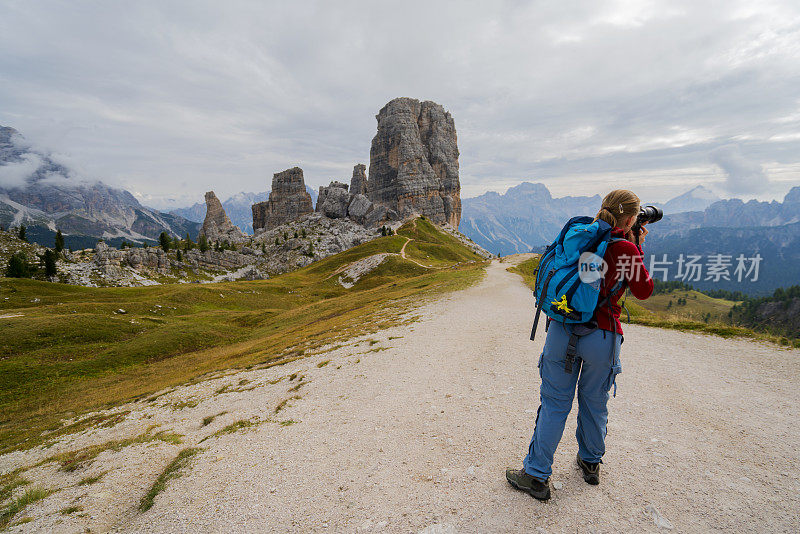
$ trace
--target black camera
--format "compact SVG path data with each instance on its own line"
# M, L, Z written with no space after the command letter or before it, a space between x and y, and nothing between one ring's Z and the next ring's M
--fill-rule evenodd
M641 230L641 226L646 223L654 223L660 221L663 217L663 210L655 206L649 205L641 208L635 223L631 229L637 246L639 245L639 235Z

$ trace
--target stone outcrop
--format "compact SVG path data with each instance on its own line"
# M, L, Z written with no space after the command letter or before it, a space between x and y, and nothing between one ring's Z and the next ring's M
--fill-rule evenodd
M213 191L205 192L206 212L205 219L200 233L205 236L210 242L223 242L236 243L244 241L248 238L240 229L233 224L227 215L221 203Z
M210 250L203 252L196 249L184 252L182 261L177 261L174 256L170 256L158 247L119 249L109 248L105 243L100 242L96 245L93 263L106 282L116 285L133 285L129 282L136 282L137 276L169 275L172 271L182 269L196 272L209 272L234 271L249 266L256 266L262 262L260 255L253 250L246 247L240 252L231 250L219 251ZM240 278L253 275L249 273L244 273Z
M374 207L373 203L363 194L354 194L348 208L348 217L359 224L366 225L368 215L373 211Z
M363 164L358 164L354 166L350 187L350 193L354 195L366 195L367 191L367 187L366 166Z
M263 267L270 273L280 273L300 268L331 255L339 253L380 236L380 232L375 229L370 229L348 218L331 218L321 213L312 213L298 220L264 232L255 237L254 244L264 244L266 252L263 256L265 260Z
M348 190L348 185L337 181L333 181L327 186L321 186L319 190L319 195L317 201L316 212L322 213L331 218L343 218L347 216L347 212L351 196Z
M453 118L442 106L430 101L420 102L411 98L396 98L382 108L377 116L378 129L371 146L369 176L367 187L367 196L374 204L385 206L387 218L393 211L402 219L417 215L424 215L437 224L448 224L457 229L461 215L461 208L457 138Z
M254 204L252 208L253 214L253 226L255 235L274 228L282 224L296 220L309 213L313 212L313 206L311 197L306 190L302 169L295 167L273 175L272 188L268 201Z

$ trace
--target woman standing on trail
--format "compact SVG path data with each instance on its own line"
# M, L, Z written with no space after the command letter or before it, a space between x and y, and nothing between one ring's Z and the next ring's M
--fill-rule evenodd
M623 282L637 299L647 299L653 292L653 282L643 262L641 248L634 244L635 239L632 230L640 210L640 200L633 192L625 190L614 190L605 197L600 210L594 220L602 220L610 225L612 238L603 258L607 266L597 308L589 325L597 329L576 339L574 364L570 373L566 358L572 325L548 321L548 332L539 365L541 377L540 403L533 436L521 470L507 469L506 476L510 484L540 500L550 499L549 481L555 451L562 436L567 417L571 409L576 387L578 391L578 409L576 437L578 442L577 463L587 484L599 484L600 465L605 449L605 441L608 413L607 404L611 387L616 390L615 377L621 371L619 353L623 333L619 319L621 308L618 302L625 289L612 293L618 282ZM643 226L639 232L639 243L643 242L648 232Z

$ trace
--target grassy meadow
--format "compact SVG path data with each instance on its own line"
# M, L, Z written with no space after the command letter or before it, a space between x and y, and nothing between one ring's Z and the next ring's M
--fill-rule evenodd
M382 237L292 272L268 280L201 284L177 284L132 288L90 288L22 279L0 279L0 327L3 333L0 348L0 452L30 447L78 428L64 427L62 420L84 412L134 399L145 399L155 392L223 369L275 365L296 359L323 346L400 323L415 301L425 295L466 287L483 277L484 260L422 218L403 225L394 236ZM357 260L379 253L395 253L348 290L338 282L338 271ZM404 259L396 255L410 238ZM432 267L425 268L409 260Z

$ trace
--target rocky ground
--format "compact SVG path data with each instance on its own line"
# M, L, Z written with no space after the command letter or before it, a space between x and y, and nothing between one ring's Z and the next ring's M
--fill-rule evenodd
M762 343L627 325L617 397L611 400L606 454L601 486L585 485L575 466L575 412L571 415L554 464L553 499L544 504L510 488L503 477L506 466L519 466L534 426L538 398L537 358L543 340L528 341L533 301L527 287L496 260L481 285L432 301L416 311L419 321L326 350L283 366L229 373L99 414L96 428L42 448L0 456L0 473L39 463L54 455L116 440L118 450L104 448L96 457L48 462L20 474L31 482L13 491L16 496L32 486L56 491L17 514L9 531L230 532L559 532L797 532L800 527L800 476L794 466L799 456L800 376L796 364L800 352ZM200 448L165 483L149 510L141 512L142 499L182 449Z
M197 248L183 252L180 260L174 250L167 253L157 247L117 249L109 247L101 242L95 248L73 252L65 251L57 266L59 274L53 281L86 286L139 286L163 283L231 281L241 279L260 279L295 270L381 236L380 228L369 229L348 219L340 218L332 219L318 213L312 213L299 219L235 244L235 250L209 250L201 253ZM0 232L0 274L4 271L9 257L17 251L23 250L32 264L37 264L45 248L39 245L24 243L8 232ZM400 227L398 222L391 227Z

